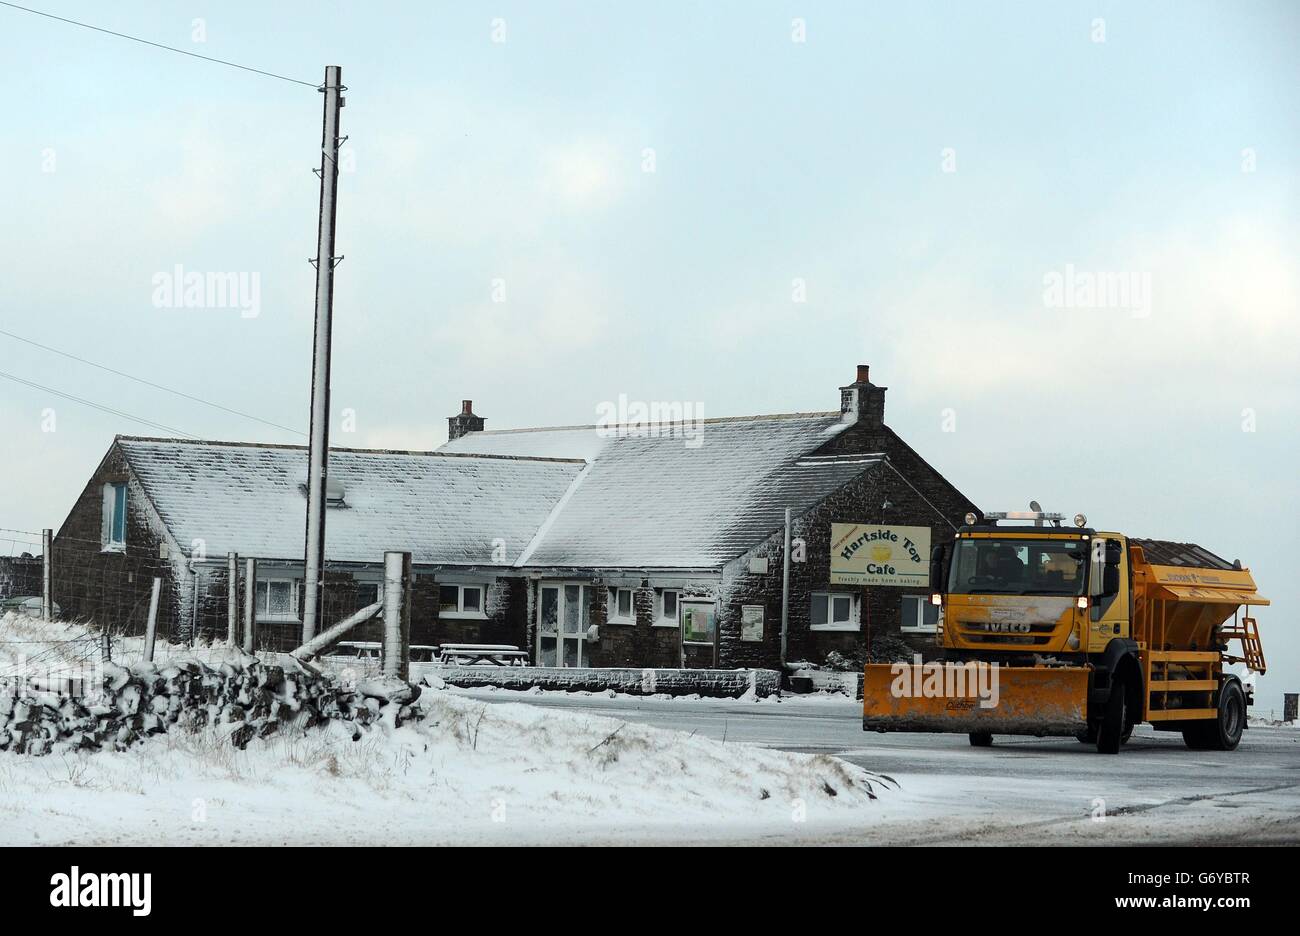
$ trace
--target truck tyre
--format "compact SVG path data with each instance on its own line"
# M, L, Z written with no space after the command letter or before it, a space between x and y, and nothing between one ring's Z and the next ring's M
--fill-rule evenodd
M1239 744L1246 722L1246 698L1239 681L1234 678L1225 680L1219 692L1219 701L1216 719L1193 723L1183 731L1184 741L1190 750L1233 751Z
M1116 677L1112 681L1111 690L1105 706L1102 718L1097 728L1096 741L1098 753L1117 754L1124 740L1126 727L1129 723L1127 709L1127 688L1124 679Z
M993 740L992 732L973 732L969 734L969 742L972 747L988 747L992 746Z

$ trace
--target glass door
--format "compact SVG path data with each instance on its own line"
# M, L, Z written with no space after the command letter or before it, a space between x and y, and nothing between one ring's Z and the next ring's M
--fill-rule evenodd
M557 650L560 592L559 586L542 585L540 592L537 649L536 659L539 666L558 666Z
M540 666L580 667L590 665L585 645L587 630L590 625L590 614L597 590L594 586L572 583L540 585L537 657Z

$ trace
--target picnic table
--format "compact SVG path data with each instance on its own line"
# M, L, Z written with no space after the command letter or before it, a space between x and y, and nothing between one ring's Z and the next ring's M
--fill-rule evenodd
M438 658L440 663L454 666L473 665L524 666L528 664L528 654L513 645L463 644L443 644L438 647L439 653Z
M375 641L340 641L330 655L334 656L353 657L368 659L380 659L382 652L382 643Z

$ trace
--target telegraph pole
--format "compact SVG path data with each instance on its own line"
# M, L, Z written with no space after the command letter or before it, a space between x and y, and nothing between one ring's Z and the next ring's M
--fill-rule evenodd
M334 255L337 197L340 109L343 104L340 66L327 66L324 85L319 89L325 94L321 151L318 249L314 262L317 272L310 422L303 613L303 642L311 640L316 635L322 593L325 543L326 497L329 433L330 366L334 267L337 261Z

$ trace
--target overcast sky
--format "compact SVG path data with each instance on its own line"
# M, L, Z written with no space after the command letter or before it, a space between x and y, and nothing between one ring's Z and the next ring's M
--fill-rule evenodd
M707 417L832 409L860 361L889 389L886 421L986 510L1022 508L1030 499L1129 534L1194 541L1251 567L1273 607L1260 613L1272 674L1262 685L1266 709L1300 686L1297 463L1300 6L1294 3L940 3L530 4L85 2L30 0L29 6L315 83L328 63L344 66L348 160L341 184L334 371L335 417L354 411L355 432L334 431L338 445L431 448L466 397L492 428L594 422L600 403L619 399L700 403ZM2 127L0 328L286 426L306 430L311 347L321 96L310 87L240 72L0 7L0 47L8 90ZM160 431L0 378L2 528L57 528L114 434ZM205 438L298 441L298 437L124 380L0 335L1 371ZM256 308L158 307L157 281L182 270L257 274ZM1089 276L1132 285L1129 296L1087 297Z

